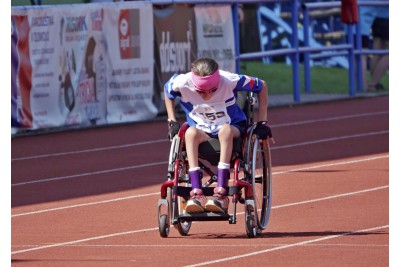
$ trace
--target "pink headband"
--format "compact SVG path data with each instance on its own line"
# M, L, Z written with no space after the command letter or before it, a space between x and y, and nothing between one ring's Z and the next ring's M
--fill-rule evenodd
M210 89L217 88L219 84L220 80L220 76L218 68L214 73L208 76L199 76L197 75L192 71L191 79L193 83L197 90L202 91L209 91Z

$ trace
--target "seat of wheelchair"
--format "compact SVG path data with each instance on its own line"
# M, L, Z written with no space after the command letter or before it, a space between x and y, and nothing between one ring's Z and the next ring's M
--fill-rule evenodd
M199 157L209 162L211 165L216 166L218 165L220 158L220 143L218 139L217 138L213 138L209 140L204 142L199 145ZM236 138L234 138L233 143L233 150L232 155L241 155L242 151L242 145L243 139L240 137Z

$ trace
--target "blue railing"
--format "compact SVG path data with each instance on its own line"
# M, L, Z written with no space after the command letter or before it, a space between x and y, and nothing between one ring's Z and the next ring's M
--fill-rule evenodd
M354 26L352 25L346 25L347 45L333 45L328 47L320 48L317 50L304 50L304 84L306 92L311 92L311 88L310 59L314 59L318 58L344 55L348 55L349 66L348 70L349 90L349 95L353 97L356 93L355 89L354 72L356 66L357 72L357 91L364 91L363 85L362 58L362 54L389 54L389 49L383 50L364 50L361 46L361 26L360 21ZM312 10L330 8L336 8L341 7L341 1L336 1L334 2L329 2L307 3L303 4L303 17L304 39L304 46L308 47L310 35L309 30L310 21L309 20L309 12ZM389 1L377 1L375 2L359 1L357 6L365 6L369 5L374 6L382 6L389 5ZM331 53L318 54L310 55L310 52L324 51L332 49ZM356 37L356 44L354 45L354 28L355 26ZM357 59L357 64L355 65L355 55ZM332 50L340 50L336 52ZM339 51L341 50L348 50L346 51Z

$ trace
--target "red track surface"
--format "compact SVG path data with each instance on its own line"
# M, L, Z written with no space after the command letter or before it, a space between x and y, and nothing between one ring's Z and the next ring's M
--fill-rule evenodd
M172 227L169 238L161 238L158 233L157 208L160 186L166 179L169 143L166 139L166 125L164 121L17 138L12 141L12 266L184 266L188 265L243 266L388 266L389 262L389 119L388 96L270 109L269 116L276 142L272 147L273 175L273 206L269 225L259 238L247 239L242 209L240 204L237 224L231 225L227 222L194 222L188 236L183 237Z

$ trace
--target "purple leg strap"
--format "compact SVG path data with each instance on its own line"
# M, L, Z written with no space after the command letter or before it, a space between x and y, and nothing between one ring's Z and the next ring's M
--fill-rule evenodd
M227 188L228 184L229 176L230 172L229 169L218 169L217 176L217 187L222 187Z
M201 189L202 187L201 182L202 174L201 170L197 170L195 171L190 171L189 173L190 181L192 185L192 189Z

